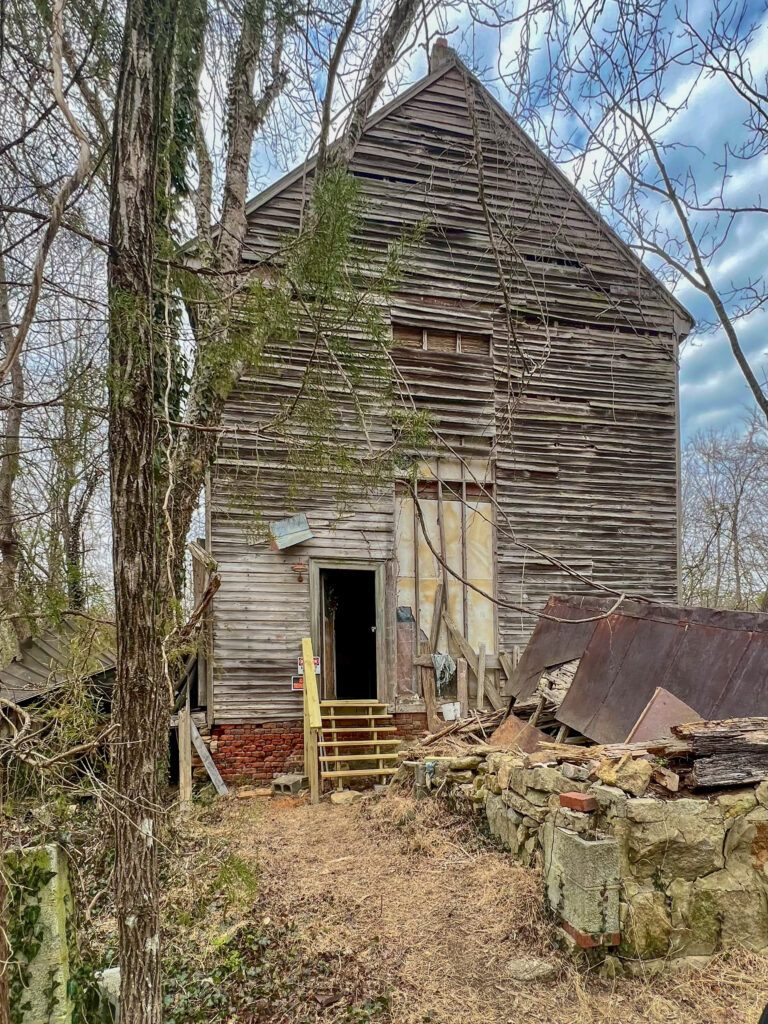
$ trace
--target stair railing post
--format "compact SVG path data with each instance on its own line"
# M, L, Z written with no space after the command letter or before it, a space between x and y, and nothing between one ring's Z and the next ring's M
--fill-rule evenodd
M320 789L318 751L318 738L322 723L311 638L303 638L302 643L304 690L304 771L309 780L311 804L319 803Z

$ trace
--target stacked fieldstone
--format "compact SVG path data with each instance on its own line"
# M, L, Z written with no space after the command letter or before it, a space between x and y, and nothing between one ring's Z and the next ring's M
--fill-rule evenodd
M621 956L651 960L667 957L707 955L736 944L759 951L768 949L768 782L700 797L662 798L645 795L653 766L639 759L597 769L598 781L590 781L589 769L572 764L550 765L532 764L528 756L494 752L484 755L449 758L425 758L433 786L486 819L489 830L525 865L548 859L541 854L553 827L590 839L613 839L617 847ZM586 794L587 799L562 799L562 793Z

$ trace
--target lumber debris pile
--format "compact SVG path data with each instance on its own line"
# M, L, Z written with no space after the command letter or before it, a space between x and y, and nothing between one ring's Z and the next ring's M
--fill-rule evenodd
M617 784L604 777L615 764L617 771L632 772L637 762L642 761L649 765L648 777L673 794L681 788L692 790L721 788L754 784L768 779L768 718L756 717L711 721L702 720L671 726L671 737L647 741L577 747L544 741L539 745L532 761L558 763L569 762L587 767L606 783Z
M719 721L695 721L671 727L671 735L657 739L623 743L580 745L555 741L516 717L499 712L482 713L474 711L468 718L450 723L436 733L430 734L406 754L411 759L426 759L442 751L460 755L501 751L524 755L528 765L568 764L584 771L584 777L617 787L635 796L642 796L650 784L661 797L696 790L752 785L768 779L768 717L742 718Z
M505 711L486 712L471 710L467 717L458 719L432 733L428 734L420 743L420 747L429 747L436 743L449 740L468 745L487 744L495 731L505 717Z

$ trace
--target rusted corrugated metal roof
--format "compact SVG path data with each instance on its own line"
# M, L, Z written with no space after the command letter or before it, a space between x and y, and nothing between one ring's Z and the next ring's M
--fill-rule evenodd
M115 668L114 654L110 651L94 652L81 646L73 653L72 641L80 633L70 625L64 623L59 631L46 630L38 637L30 638L23 642L19 654L4 668L0 670L0 696L18 704L22 704L63 683L75 671L89 678L106 674Z
M671 606L625 600L617 611L594 622L566 623L541 619L519 664L512 685L518 699L530 698L543 669L573 658L580 658L579 668L557 714L558 720L599 743L623 742L658 687L662 687L697 710L703 718L768 715L768 615ZM614 605L615 598L579 598L551 597L545 612L570 621L606 612Z

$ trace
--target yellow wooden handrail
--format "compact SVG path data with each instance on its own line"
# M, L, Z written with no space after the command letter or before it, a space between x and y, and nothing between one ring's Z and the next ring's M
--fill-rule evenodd
M319 784L318 739L322 725L322 721L311 639L303 637L302 642L303 670L304 747L304 770L309 780L311 800L313 804L319 803Z

